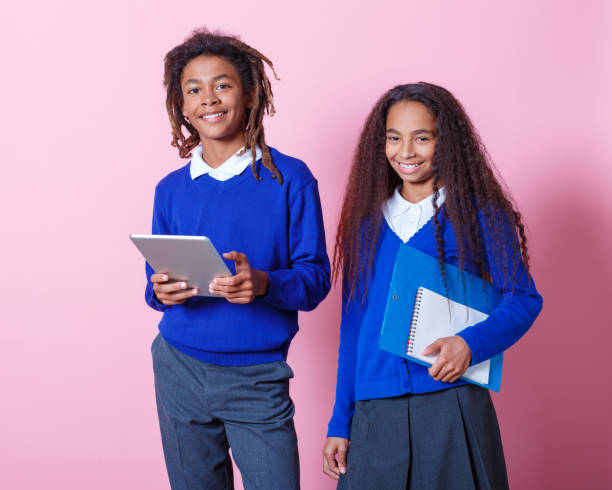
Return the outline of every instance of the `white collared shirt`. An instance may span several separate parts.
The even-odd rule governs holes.
[[[433,198],[433,194],[429,196],[417,203],[411,203],[403,198],[400,193],[401,186],[395,189],[394,193],[383,205],[383,212],[386,222],[394,233],[405,243],[423,226],[433,217],[434,213]],[[442,205],[445,199],[445,191],[443,187],[439,192],[439,196],[437,202],[439,207]]]
[[[251,164],[252,160],[251,151],[247,150],[243,155],[238,154],[244,149],[242,148],[235,154],[230,157],[217,168],[213,168],[205,162],[202,156],[202,145],[200,144],[193,150],[190,165],[190,177],[194,180],[204,174],[208,174],[213,178],[219,181],[225,181],[235,176],[239,175]],[[257,145],[256,150],[256,159],[261,159],[261,150]]]

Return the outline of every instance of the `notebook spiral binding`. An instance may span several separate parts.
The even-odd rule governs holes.
[[[422,289],[420,286],[417,290],[412,316],[409,333],[408,340],[407,349],[406,354],[412,354],[414,349],[414,338],[421,305],[422,297]]]

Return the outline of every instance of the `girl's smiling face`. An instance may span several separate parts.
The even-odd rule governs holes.
[[[218,56],[200,55],[189,61],[185,66],[182,73],[181,84],[183,99],[183,114],[197,131],[203,144],[209,141],[223,142],[232,146],[237,150],[244,145],[244,133],[246,125],[246,110],[253,107],[252,95],[244,94],[240,76],[233,64],[227,60]]]
[[[402,197],[411,202],[418,202],[433,193],[433,159],[437,136],[435,119],[426,106],[419,102],[406,100],[395,103],[388,111],[386,122],[386,138],[385,151],[388,162],[403,182],[401,191]]]

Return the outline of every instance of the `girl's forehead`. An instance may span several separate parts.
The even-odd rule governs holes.
[[[414,124],[423,126],[423,125],[435,127],[435,119],[429,109],[423,104],[421,102],[408,100],[402,100],[392,105],[389,109],[387,115],[387,125],[412,125]]]

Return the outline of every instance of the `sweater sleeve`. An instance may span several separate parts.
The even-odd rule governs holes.
[[[340,330],[340,340],[337,375],[336,394],[333,412],[328,428],[327,437],[340,437],[349,439],[351,422],[355,406],[355,374],[357,358],[357,346],[362,319],[367,307],[361,301],[361,294],[357,293],[347,302],[347,288],[345,287],[343,292],[342,309],[342,318]]]
[[[330,288],[330,266],[327,254],[321,207],[317,184],[314,180],[297,191],[289,200],[289,268],[276,270],[268,272],[269,282],[268,290],[262,300],[280,309],[309,311],[313,309],[325,298]]]
[[[469,327],[458,333],[467,343],[472,353],[472,365],[491,358],[506,350],[525,334],[535,320],[542,308],[542,298],[536,289],[533,279],[528,273],[522,260],[518,238],[513,227],[506,223],[505,228],[505,251],[507,262],[513,266],[509,274],[504,272],[504,263],[500,263],[499,254],[495,253],[495,245],[491,240],[491,228],[488,221],[480,215],[489,270],[494,286],[500,294],[501,300],[486,320]]]
[[[171,234],[166,219],[163,214],[161,208],[158,189],[156,189],[154,200],[152,227],[152,234]],[[154,272],[153,268],[146,262],[145,266],[147,281],[145,292],[145,299],[147,304],[152,308],[159,311],[164,311],[169,307],[159,301],[155,295],[150,277]]]

